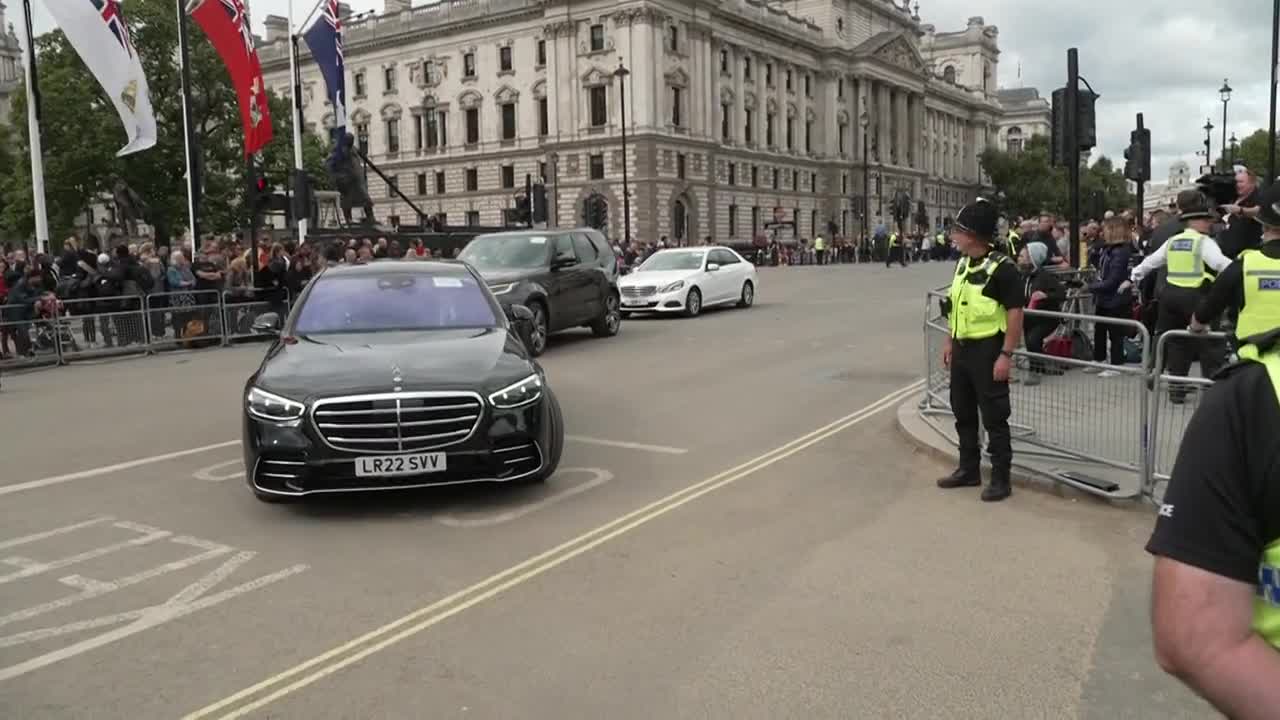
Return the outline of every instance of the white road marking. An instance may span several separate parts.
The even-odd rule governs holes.
[[[169,453],[146,457],[106,466],[14,484],[0,486],[0,496],[80,480],[96,477],[116,472],[184,457],[210,451],[240,445],[239,439]]]
[[[0,550],[6,549],[64,534],[95,525],[114,520],[112,516],[102,516],[93,519],[69,525],[0,542]]]
[[[575,435],[566,435],[564,440],[586,444],[590,444],[662,454],[677,455],[687,454],[688,450],[684,448],[628,442]]]
[[[241,718],[281,698],[313,684],[339,671],[551,570],[608,542],[725,486],[737,482],[859,424],[917,392],[924,382],[918,381],[897,390],[862,408],[734,467],[688,486],[525,560],[475,584],[410,613],[185,716],[182,720],[197,720],[217,714],[223,720]]]
[[[594,476],[589,480],[578,484],[529,504],[505,512],[469,517],[459,517],[452,515],[441,515],[436,518],[437,522],[450,527],[465,528],[487,527],[509,522],[603,484],[614,478],[613,473],[599,468],[565,468],[558,471],[557,475],[581,473]]]
[[[198,470],[193,474],[196,479],[212,482],[222,482],[228,480],[244,477],[243,458],[237,458],[232,460],[211,465]],[[229,474],[224,474],[216,473],[216,471],[229,466],[235,466],[237,469]]]
[[[87,551],[53,561],[28,563],[18,562],[9,562],[9,564],[22,565],[24,569],[0,577],[1,584],[43,573],[107,555],[128,548],[147,544],[171,536],[170,532],[126,522],[116,522],[114,526],[123,529],[144,533],[139,537],[125,541],[95,548]],[[5,561],[11,560],[22,561],[22,558],[10,558]]]

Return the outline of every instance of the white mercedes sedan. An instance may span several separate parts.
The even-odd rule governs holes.
[[[689,317],[697,316],[704,308],[734,304],[743,308],[753,305],[758,281],[755,267],[731,249],[717,246],[667,249],[655,253],[633,271],[618,281],[621,298],[621,310],[624,317],[632,313],[679,313]]]

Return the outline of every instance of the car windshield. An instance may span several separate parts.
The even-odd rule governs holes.
[[[498,320],[486,293],[472,275],[385,273],[374,275],[331,276],[318,278],[306,297],[295,322],[295,332],[301,335],[389,331],[413,331],[458,328],[496,327]]]
[[[699,270],[702,266],[704,253],[698,252],[660,252],[653,255],[639,267],[637,271]]]
[[[544,235],[526,234],[517,235],[485,235],[479,236],[470,241],[460,254],[458,258],[479,269],[531,269],[545,267],[548,263],[550,238]]]

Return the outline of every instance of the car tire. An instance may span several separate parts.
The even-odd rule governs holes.
[[[527,348],[531,357],[539,357],[546,351],[549,334],[549,319],[545,304],[540,301],[534,301],[527,304],[534,316],[532,321],[533,327],[531,338],[530,347]]]
[[[752,306],[754,302],[754,286],[751,280],[746,280],[743,285],[739,301],[737,305],[741,308],[748,308]]]
[[[546,461],[541,469],[533,475],[521,481],[526,484],[536,484],[545,482],[554,475],[560,463],[564,445],[564,424],[562,410],[558,400],[550,388],[546,386],[546,398],[548,410],[547,416],[550,427]]]
[[[620,310],[620,299],[617,294],[612,292],[606,296],[604,311],[601,316],[592,322],[590,326],[593,334],[597,337],[613,337],[619,333],[623,316]]]
[[[685,317],[693,318],[699,315],[702,310],[702,296],[700,290],[695,286],[690,289],[686,297],[684,312]]]

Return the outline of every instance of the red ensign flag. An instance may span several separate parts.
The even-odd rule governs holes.
[[[259,152],[272,138],[272,127],[266,93],[259,61],[243,0],[194,0],[188,6],[188,11],[205,33],[227,68],[238,97],[245,139],[245,157]]]

